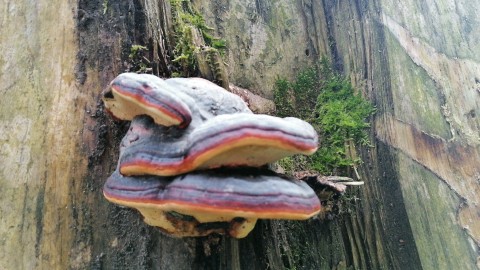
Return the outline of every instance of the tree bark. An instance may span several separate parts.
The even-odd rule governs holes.
[[[359,170],[365,187],[352,190],[333,219],[314,219],[307,221],[261,221],[247,238],[239,240],[213,235],[208,237],[179,239],[169,237],[142,222],[141,216],[134,210],[107,203],[102,194],[103,183],[116,167],[120,140],[128,128],[128,123],[115,122],[104,113],[100,93],[116,75],[131,68],[129,57],[131,45],[140,44],[148,47],[155,75],[166,76],[171,74],[170,57],[174,41],[168,1],[89,1],[18,1],[4,0],[0,10],[0,158],[0,269],[422,269],[474,269],[479,268],[478,166],[480,159],[479,142],[467,139],[454,118],[451,125],[465,140],[449,140],[421,130],[432,123],[415,122],[415,114],[409,119],[401,119],[402,115],[396,111],[402,104],[398,95],[403,93],[395,76],[403,57],[410,58],[409,67],[420,66],[427,70],[423,78],[442,83],[453,80],[437,72],[438,65],[423,61],[413,52],[408,56],[388,53],[388,49],[411,48],[412,35],[386,17],[390,1],[245,1],[256,13],[249,14],[251,23],[275,21],[272,13],[284,4],[299,13],[298,21],[309,34],[304,41],[308,50],[299,63],[315,62],[320,54],[329,54],[338,68],[349,76],[378,107],[371,136],[375,146],[358,152],[364,163]],[[229,69],[232,83],[245,86],[264,86],[258,76],[251,84],[238,69],[244,58],[256,71],[244,66],[245,72],[257,77],[259,69],[268,72],[267,81],[271,83],[278,60],[283,65],[280,48],[276,56],[268,55],[272,70],[267,62],[255,62],[259,54],[234,54],[242,51],[234,37],[228,36],[232,51],[227,57],[235,60]],[[232,13],[235,7],[224,1],[212,1],[199,8],[215,26],[217,33],[228,33],[227,7]],[[477,70],[479,59],[472,59],[470,74]],[[289,33],[279,31],[287,44]],[[263,87],[257,94],[268,95]],[[447,67],[450,61],[440,58]],[[192,1],[201,6],[203,1]]]

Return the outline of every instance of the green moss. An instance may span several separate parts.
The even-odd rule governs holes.
[[[129,59],[130,58],[134,58],[138,56],[142,51],[146,51],[148,49],[144,46],[140,45],[132,45],[130,49]]]
[[[274,94],[274,102],[277,108],[277,115],[281,117],[286,117],[296,115],[295,108],[295,102],[293,94],[291,90],[291,83],[287,80],[283,78],[278,78],[275,83]]]
[[[148,57],[148,48],[144,46],[135,44],[130,47],[130,53],[128,57],[129,59],[129,66],[130,64],[129,70],[133,72],[140,73],[146,73],[150,71],[151,71],[151,64],[147,57]]]
[[[214,29],[207,26],[203,17],[191,4],[190,0],[170,0],[172,11],[175,33],[175,46],[172,57],[173,57],[173,62],[176,66],[177,72],[182,74],[182,76],[189,76],[193,73],[198,73],[198,64],[195,55],[201,48],[207,46],[218,50],[223,55],[227,45],[225,40],[215,37],[211,34]],[[194,31],[199,33],[200,37],[195,37]],[[202,42],[202,40],[195,40],[195,38],[203,39],[203,44],[197,44]]]
[[[183,25],[177,27],[176,34],[176,45],[174,49],[173,54],[174,59],[172,61],[184,76],[188,76],[190,72],[197,69],[196,64],[196,60],[194,56],[194,52],[196,47],[193,42],[193,27],[189,25]]]
[[[223,85],[224,84],[225,76],[227,76],[222,73],[223,72],[222,68],[222,64],[221,62],[222,60],[216,48],[208,48],[207,50],[206,48],[207,59],[207,63],[213,75],[213,81],[219,85]]]
[[[310,164],[309,158],[305,156],[301,155],[297,155],[299,156],[291,157],[286,157],[278,161],[277,160],[277,165],[281,167],[286,175],[293,175],[294,172],[299,171],[304,171],[309,169],[310,167],[309,162]]]
[[[274,100],[276,104],[278,117],[292,116],[306,120],[315,127],[321,138],[321,147],[314,155],[309,158],[307,163],[300,166],[326,174],[331,174],[356,164],[361,161],[350,157],[347,153],[347,145],[369,145],[367,130],[369,123],[365,120],[376,111],[373,106],[356,93],[351,84],[342,76],[335,73],[327,60],[323,58],[317,66],[305,69],[297,75],[296,80],[292,82],[282,78],[277,79],[274,91]]]

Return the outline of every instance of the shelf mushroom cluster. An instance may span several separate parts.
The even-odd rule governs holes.
[[[263,168],[263,165],[293,154],[311,154],[316,151],[318,142],[316,131],[307,123],[295,118],[279,118],[271,116],[253,114],[241,98],[206,80],[198,78],[175,78],[164,80],[152,75],[125,73],[112,80],[110,89],[103,93],[103,100],[107,111],[116,118],[131,121],[130,129],[122,140],[120,148],[120,157],[116,171],[107,179],[103,191],[106,198],[113,203],[138,209],[144,217],[145,222],[173,236],[203,236],[212,233],[227,234],[236,238],[245,237],[254,227],[257,219],[307,219],[320,212],[320,203],[314,191],[304,182],[290,179]]]

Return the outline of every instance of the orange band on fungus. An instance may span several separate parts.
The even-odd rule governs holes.
[[[213,233],[226,234],[236,238],[245,237],[254,227],[257,219],[307,219],[320,212],[320,202],[313,190],[304,182],[287,179],[272,172],[254,168],[294,154],[311,154],[317,150],[318,139],[315,130],[308,123],[296,118],[281,118],[264,115],[253,115],[241,98],[206,80],[198,78],[176,78],[164,80],[152,75],[125,73],[113,80],[110,89],[103,94],[104,108],[117,119],[132,120],[131,127],[121,142],[119,166],[104,185],[103,193],[108,200],[117,204],[138,209],[144,217],[145,222],[173,236],[203,236]]]
[[[190,108],[174,90],[162,80],[152,75],[125,73],[120,75],[111,82],[111,88],[104,93],[103,98],[105,104],[106,110],[118,119],[127,120],[131,120],[136,116],[145,114],[153,118],[155,123],[167,126],[176,125],[184,128],[188,126],[192,119]]]
[[[186,143],[176,145],[166,137],[147,136],[130,145],[123,150],[120,159],[120,173],[127,175],[141,175],[150,174],[164,176],[175,175],[192,171],[198,169],[212,168],[228,166],[260,166],[294,154],[311,154],[316,151],[318,142],[316,134],[312,127],[300,120],[286,120],[271,116],[246,114],[219,115],[213,120],[207,121],[192,131],[178,138]],[[131,123],[134,127],[138,121],[140,125],[144,125],[146,120],[138,119]],[[175,154],[169,150],[173,145],[175,149]]]
[[[239,218],[252,221],[258,219],[307,219],[320,212],[320,203],[314,191],[303,182],[283,178],[269,171],[243,168],[234,170],[216,170],[206,171],[173,177],[158,177],[154,176],[136,177],[123,176],[117,171],[108,179],[104,187],[104,194],[107,199],[118,204],[139,209],[145,217],[153,226],[173,228],[163,218],[158,219],[158,215],[164,215],[170,211],[194,218],[193,223],[230,222]],[[190,235],[194,236],[198,234],[193,227]],[[242,231],[233,235],[244,235]]]

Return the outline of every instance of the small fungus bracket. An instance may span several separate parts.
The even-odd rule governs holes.
[[[205,236],[213,233],[229,235],[236,238],[243,238],[253,229],[258,219],[307,219],[319,213],[321,209],[320,202],[316,194],[305,182],[292,179],[261,168],[263,165],[294,154],[312,155],[318,148],[318,137],[313,127],[305,121],[293,117],[282,118],[266,115],[253,114],[241,98],[206,80],[198,78],[176,78],[164,80],[149,74],[123,73],[111,82],[111,89],[104,92],[103,97],[106,110],[116,118],[131,121],[130,129],[121,142],[119,163],[117,169],[107,180],[104,187],[104,196],[111,202],[137,209],[144,217],[144,221],[170,235],[178,237],[193,236]]]

